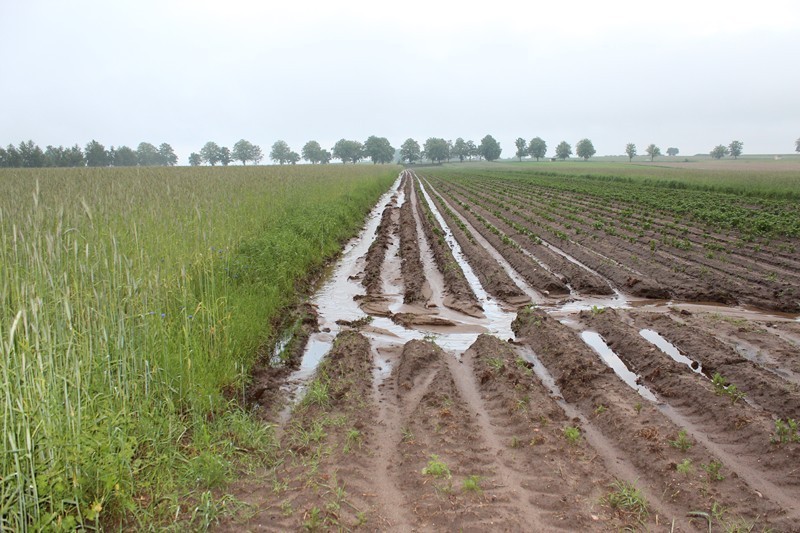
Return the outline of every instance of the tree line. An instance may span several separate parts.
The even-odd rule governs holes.
[[[31,140],[20,142],[18,146],[10,144],[5,148],[0,147],[0,167],[20,168],[63,167],[79,167],[132,166],[173,166],[177,164],[178,159],[172,147],[167,143],[163,143],[158,146],[145,142],[140,143],[136,150],[124,145],[107,148],[95,140],[90,141],[83,148],[76,144],[70,147],[48,145],[44,150]]]

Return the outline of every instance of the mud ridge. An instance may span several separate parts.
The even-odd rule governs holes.
[[[394,225],[392,220],[393,212],[396,208],[391,206],[387,206],[382,213],[381,220],[377,228],[375,237],[367,252],[363,276],[361,282],[365,288],[368,296],[374,296],[383,293],[381,271],[390,239],[390,233]]]
[[[403,186],[405,193],[405,200],[400,207],[400,220],[398,228],[400,243],[401,269],[404,285],[404,304],[426,303],[426,298],[424,294],[424,281],[423,268],[417,236],[416,222],[412,208],[411,198],[413,186],[410,174],[405,173]]]

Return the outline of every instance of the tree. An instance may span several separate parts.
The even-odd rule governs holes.
[[[86,146],[85,151],[85,157],[87,166],[94,167],[103,167],[107,166],[111,163],[109,153],[102,144],[92,139]]]
[[[22,166],[28,168],[36,168],[45,166],[46,161],[43,150],[31,140],[24,142],[20,142],[18,150],[21,158]]]
[[[729,148],[723,145],[717,145],[710,153],[711,157],[718,160],[725,156],[729,154]]]
[[[288,155],[287,161],[291,164],[293,165],[297,164],[300,160],[301,159],[300,155],[296,152],[292,151],[290,151]]]
[[[451,140],[447,140],[446,145],[447,143],[447,159],[448,163],[449,163],[453,156],[453,141]]]
[[[204,162],[206,162],[212,166],[221,161],[222,156],[221,149],[215,142],[209,141],[204,145],[199,154]]]
[[[666,151],[667,155],[670,156],[674,156],[678,155],[679,151],[679,149],[675,147],[669,147]]]
[[[633,143],[628,143],[625,148],[625,152],[629,158],[629,162],[631,162],[633,157],[637,155],[637,149],[635,144]]]
[[[152,166],[161,165],[161,157],[156,147],[153,144],[142,142],[138,145],[136,152],[139,166]]]
[[[291,149],[287,143],[282,140],[278,140],[272,145],[269,158],[273,161],[277,162],[282,165],[288,162]]]
[[[167,143],[163,143],[159,146],[158,151],[160,159],[160,164],[168,166],[172,166],[177,165],[178,159],[172,147]]]
[[[301,151],[302,157],[313,164],[322,163],[322,154],[323,150],[320,145],[317,141],[312,140],[307,142],[303,147]]]
[[[117,167],[137,166],[138,160],[137,153],[132,148],[123,145],[117,148],[114,152],[113,161],[113,165]]]
[[[400,152],[401,160],[411,164],[415,163],[421,156],[421,150],[418,142],[411,138],[409,138],[401,145]]]
[[[360,142],[352,140],[341,139],[333,146],[333,158],[340,159],[343,164],[350,162],[354,164],[364,157],[363,146]]]
[[[594,155],[596,151],[592,143],[588,138],[584,138],[576,144],[576,154],[585,160],[587,160]]]
[[[478,148],[479,153],[488,161],[492,161],[496,160],[500,157],[502,150],[498,142],[490,135],[486,135],[482,140]]]
[[[536,137],[529,142],[528,152],[530,156],[535,158],[538,163],[539,159],[545,157],[547,146],[545,141],[539,137]]]
[[[660,148],[656,146],[657,145],[651,143],[646,149],[646,152],[648,156],[650,156],[652,162],[656,156],[660,156],[661,154]]]
[[[728,148],[729,152],[735,159],[742,154],[743,146],[743,142],[735,140],[729,144]]]
[[[423,145],[423,152],[425,157],[431,161],[436,163],[440,163],[448,158],[448,146],[447,141],[441,138],[428,138]]]
[[[223,166],[227,166],[233,161],[230,149],[226,147],[220,147],[220,162]]]
[[[390,163],[394,158],[395,150],[387,139],[383,137],[370,136],[364,143],[363,148],[365,155],[371,159],[373,164],[382,163],[380,164]]]
[[[478,148],[474,141],[470,140],[469,139],[466,143],[467,147],[467,151],[469,159],[472,160],[473,157],[478,157],[479,153]]]
[[[71,147],[64,150],[64,162],[66,166],[71,167],[83,167],[86,163],[84,153],[79,145],[76,144]]]
[[[467,144],[462,137],[458,137],[454,143],[451,152],[451,156],[458,157],[460,162],[463,162],[465,158],[469,157],[469,152]]]
[[[566,142],[567,141],[562,141],[556,148],[556,157],[562,160],[569,158],[572,153],[571,145]]]
[[[520,162],[522,158],[528,155],[527,143],[524,138],[516,138],[515,145],[517,149],[515,155],[519,158]]]
[[[189,156],[188,160],[190,165],[193,166],[197,166],[201,165],[203,161],[203,157],[199,154],[194,152],[192,152]]]
[[[262,159],[262,155],[260,147],[251,143],[244,139],[240,139],[234,146],[231,155],[234,160],[241,161],[243,165],[246,165],[247,161],[251,161],[257,163]]]
[[[795,150],[796,152],[800,152],[800,138],[798,138],[795,142]]]

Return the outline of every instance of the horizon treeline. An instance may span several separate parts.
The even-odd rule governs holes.
[[[31,140],[20,142],[18,146],[10,144],[5,148],[0,147],[0,167],[13,168],[72,167],[143,166],[175,166],[178,162],[178,158],[170,144],[162,142],[157,148],[153,143],[141,142],[136,149],[123,145],[107,148],[96,140],[89,141],[83,148],[77,144],[70,147],[48,145],[44,150]]]

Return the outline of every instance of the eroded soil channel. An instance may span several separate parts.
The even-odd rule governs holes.
[[[723,306],[648,299],[626,293],[625,276],[604,276],[608,270],[591,268],[552,242],[535,244],[522,230],[469,203],[467,196],[448,196],[412,171],[404,171],[372,211],[361,234],[347,245],[332,272],[278,346],[295,352],[294,368],[282,368],[277,356],[256,376],[251,401],[280,437],[281,459],[274,467],[242,476],[231,491],[241,505],[216,526],[225,531],[321,529],[401,531],[455,530],[602,531],[630,528],[659,531],[759,530],[797,531],[800,518],[800,438],[779,425],[800,417],[798,317]]]

